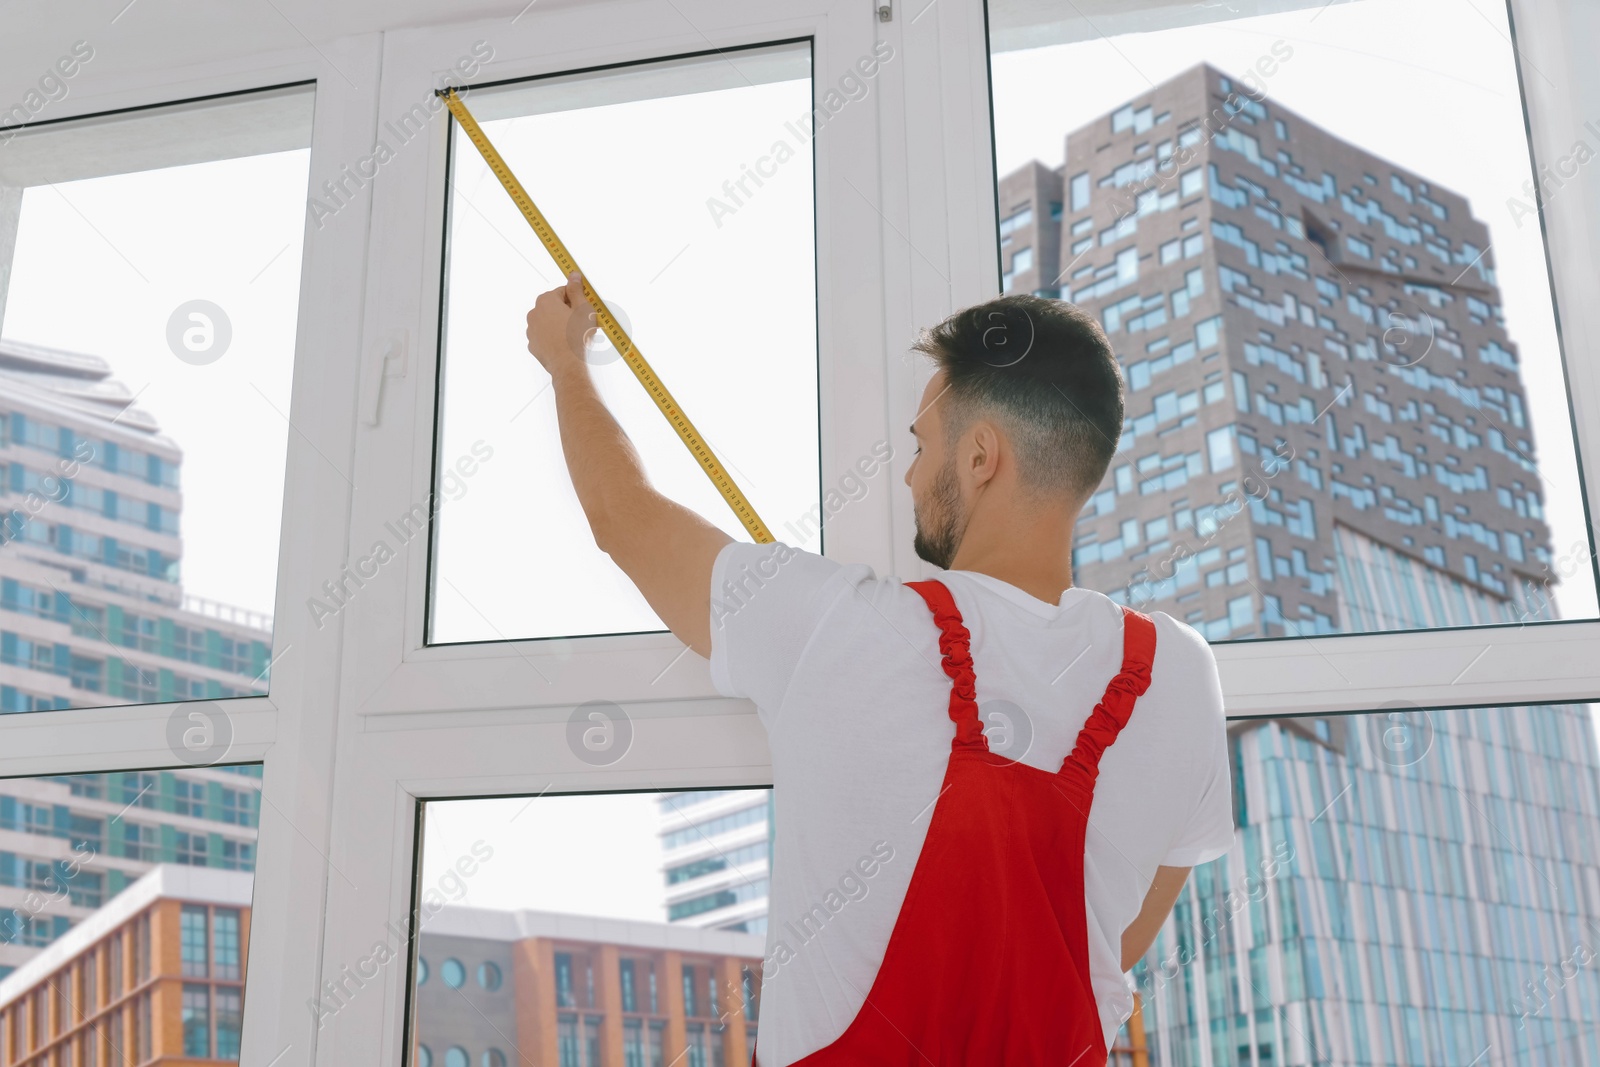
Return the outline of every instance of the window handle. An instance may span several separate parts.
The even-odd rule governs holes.
[[[392,332],[384,343],[372,349],[363,379],[361,407],[362,421],[366,426],[376,426],[379,422],[384,380],[389,379],[403,379],[407,372],[408,331],[402,328]]]

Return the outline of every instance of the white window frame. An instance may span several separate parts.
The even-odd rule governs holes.
[[[303,247],[278,568],[271,694],[198,703],[224,712],[234,737],[221,763],[263,763],[242,1056],[244,1062],[303,1062],[310,1046],[305,997],[320,971],[320,923],[327,879],[340,644],[336,633],[317,633],[293,606],[314,580],[337,570],[345,556],[352,491],[348,476],[355,443],[356,367],[343,354],[358,349],[361,308],[344,281],[362,275],[368,251],[366,210],[346,212],[321,230],[307,225]],[[209,27],[204,62],[194,62],[193,29],[180,11],[148,11],[149,19],[131,21],[119,36],[120,55],[97,38],[100,62],[83,65],[67,95],[38,116],[40,124],[308,81],[316,83],[310,165],[313,187],[370,137],[380,62],[378,35],[263,50],[260,34],[245,26]],[[32,776],[179,767],[168,741],[169,721],[195,704],[167,703],[0,715],[0,776]],[[30,78],[54,62],[56,50],[17,60],[0,44],[0,99],[20,99]]]
[[[318,630],[305,602],[371,543],[370,531],[430,490],[446,123],[435,120],[426,143],[409,146],[381,170],[356,207],[306,231],[279,572],[272,695],[223,701],[236,735],[228,761],[265,761],[244,1035],[244,1063],[400,1064],[410,966],[388,964],[320,1029],[307,1003],[364,958],[412,906],[419,798],[765,784],[772,774],[763,731],[748,704],[715,696],[703,660],[686,654],[669,634],[427,647],[422,638],[426,561],[418,550]],[[976,0],[813,0],[755,5],[731,0],[555,0],[490,20],[381,32],[263,52],[248,27],[209,29],[204,62],[185,55],[192,30],[179,12],[147,7],[122,58],[83,71],[52,120],[315,78],[312,190],[372,150],[375,131],[482,38],[495,43],[492,80],[812,35],[818,92],[879,39],[895,46],[865,105],[846,108],[816,143],[823,484],[885,436],[897,447],[886,488],[840,513],[828,528],[828,554],[909,579],[928,573],[912,551],[904,439],[928,371],[903,355],[918,329],[1000,291],[985,8]],[[1397,699],[1432,708],[1600,699],[1600,620],[1548,624],[1237,642],[1216,648],[1232,716],[1360,712]],[[173,766],[166,725],[180,704],[0,715],[0,775],[42,775]],[[1585,167],[1545,209],[1579,450],[1600,468],[1600,307],[1587,298],[1586,267],[1600,261],[1600,168]],[[1537,159],[1560,159],[1586,116],[1600,114],[1600,75],[1583,50],[1598,28],[1580,0],[1510,0],[1524,66],[1545,76],[1524,78]],[[571,708],[597,695],[624,705],[636,731],[629,757],[605,768],[578,762],[566,744]],[[0,43],[1,99],[56,56]],[[1116,9],[1113,0],[1081,0],[1087,14]],[[550,668],[551,685],[538,684],[529,662]],[[1600,511],[1600,489],[1589,479],[1589,513]],[[377,425],[359,421],[376,400]],[[584,679],[605,676],[604,694]]]
[[[420,798],[769,784],[772,776],[765,734],[749,702],[720,697],[711,685],[708,664],[667,632],[430,646],[425,640],[428,559],[420,537],[340,612],[346,640],[339,704],[340,735],[332,853],[341,876],[329,878],[322,973],[332,977],[370,957],[412,907]],[[623,1],[552,9],[531,8],[519,16],[386,33],[380,121],[416,104],[481,39],[492,43],[495,56],[476,82],[491,82],[802,38],[812,39],[814,103],[881,39],[876,10],[856,0],[802,0],[753,8],[736,0]],[[364,413],[376,402],[377,422],[360,426],[354,477],[358,486],[347,559],[365,554],[387,519],[428,498],[433,478],[439,304],[449,124],[443,115],[386,165],[375,183],[363,345]],[[887,366],[884,287],[895,279],[878,235],[891,227],[883,218],[878,100],[897,92],[898,57],[882,65],[866,97],[834,113],[814,145],[817,251],[821,482],[830,485],[879,439],[898,440],[886,420],[890,375],[859,375],[852,369]],[[404,1049],[411,962],[389,965],[318,1033],[318,1064],[399,1065]],[[826,535],[829,553],[893,571],[891,493],[874,491],[830,520]],[[626,756],[605,767],[584,763],[568,744],[568,721],[576,706],[597,697],[622,706],[634,731]],[[474,151],[458,133],[453,151]],[[904,351],[910,331],[889,346]]]

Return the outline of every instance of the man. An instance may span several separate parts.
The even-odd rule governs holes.
[[[564,455],[597,544],[627,573],[675,635],[708,659],[719,692],[753,700],[769,733],[777,811],[758,1054],[761,1066],[857,1064],[1104,1064],[1110,1040],[1133,1006],[1128,971],[1150,947],[1192,867],[1223,855],[1234,838],[1220,687],[1210,649],[1194,630],[1161,613],[1148,618],[1071,583],[1072,526],[1112,460],[1124,424],[1121,372],[1099,323],[1072,305],[1028,296],[1005,297],[955,314],[915,344],[936,366],[911,429],[918,453],[904,475],[914,500],[917,555],[942,570],[937,580],[909,584],[786,546],[745,544],[653,490],[629,441],[598,398],[577,345],[592,315],[577,277],[540,297],[528,317],[528,347],[552,375]]]

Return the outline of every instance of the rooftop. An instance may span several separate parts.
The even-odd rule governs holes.
[[[511,942],[533,938],[604,943],[646,950],[669,950],[706,955],[757,958],[764,956],[765,935],[693,927],[642,920],[628,920],[534,910],[507,910],[447,905],[422,922],[423,934]],[[0,982],[0,1009],[8,1005],[161,898],[242,908],[251,905],[254,873],[161,863]]]
[[[113,377],[110,365],[100,357],[13,340],[0,340],[0,382],[4,383],[8,397],[34,404],[62,415],[84,417],[109,423],[114,419],[117,427],[148,437],[154,436],[175,449],[175,443],[161,436],[157,422],[148,411],[132,406],[135,396],[120,380]]]

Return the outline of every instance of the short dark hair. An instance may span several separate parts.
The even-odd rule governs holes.
[[[1019,477],[1026,488],[1088,496],[1100,482],[1114,457],[1122,431],[1124,412],[1122,376],[1108,338],[1094,315],[1068,302],[1017,293],[958,311],[935,327],[925,330],[911,348],[930,356],[947,377],[943,411],[948,441],[954,441],[979,415],[995,417],[1006,428],[1018,453]]]

